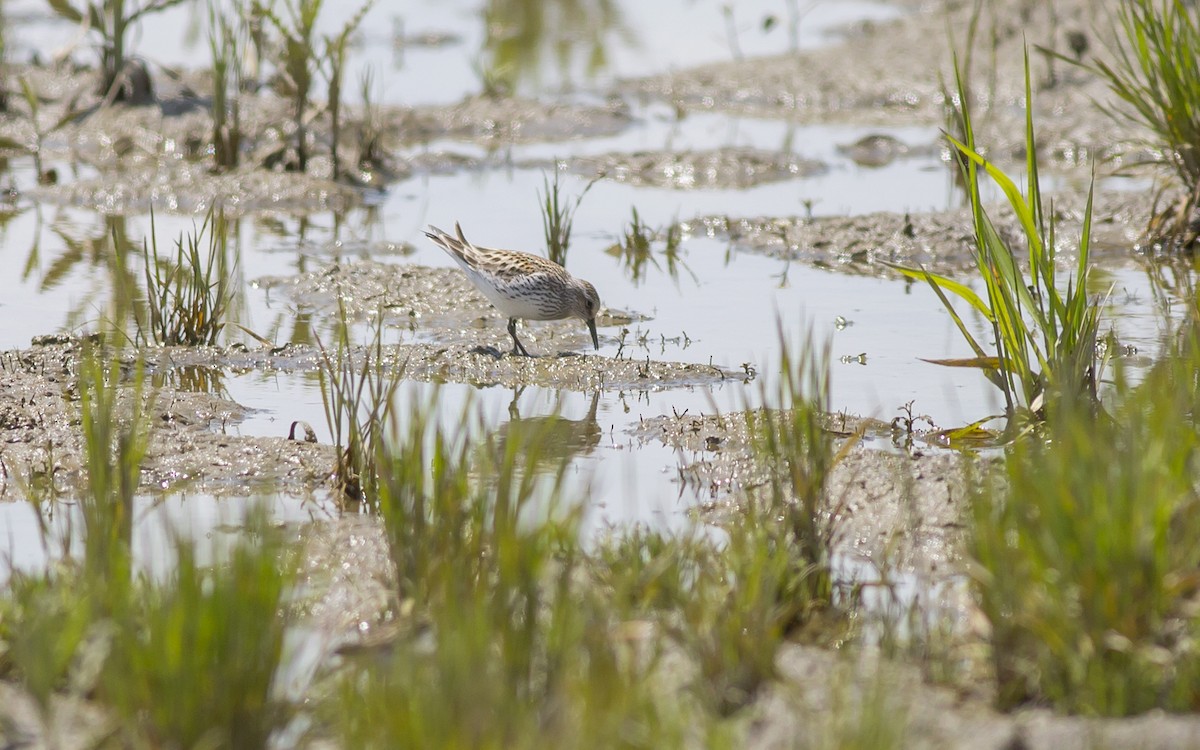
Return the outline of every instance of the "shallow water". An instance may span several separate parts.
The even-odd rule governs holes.
[[[244,528],[250,511],[262,507],[275,524],[295,524],[333,517],[336,511],[333,503],[320,499],[216,497],[194,493],[174,493],[162,496],[138,495],[134,501],[133,558],[136,572],[157,580],[170,573],[174,564],[174,535],[183,535],[197,541],[197,558],[200,563],[222,559],[223,552],[233,547]],[[56,502],[44,534],[39,525],[34,506],[25,502],[0,502],[0,581],[12,570],[32,571],[62,557],[64,553],[79,554],[79,530],[84,523],[76,505],[61,500]]]
[[[553,3],[525,0],[445,0],[436,3],[403,0],[374,3],[361,22],[345,79],[356,83],[363,69],[372,69],[378,82],[377,100],[392,105],[452,103],[480,89],[482,67],[514,67],[520,69],[518,92],[537,95],[584,86],[603,86],[619,78],[645,75],[734,58],[737,51],[747,57],[782,53],[796,48],[807,49],[825,42],[831,33],[848,23],[895,18],[898,10],[878,3],[842,0],[815,3],[793,24],[778,0],[739,0],[731,24],[717,1],[661,0],[649,3],[626,0],[600,0]],[[156,65],[188,68],[209,57],[205,28],[206,12],[203,3],[188,3],[145,18],[132,42],[136,53]],[[87,46],[38,0],[15,0],[5,5],[5,12],[26,19],[9,52],[15,59],[70,53],[88,60]],[[546,21],[545,33],[521,55],[492,52],[513,35],[514,18]],[[337,34],[361,6],[356,2],[325,3],[315,29],[318,36]],[[688,34],[676,33],[680,19],[686,19]],[[495,22],[485,23],[483,10],[491,10]],[[769,29],[763,27],[768,16],[776,19]],[[591,51],[602,49],[600,65]],[[565,46],[567,62],[558,57]],[[237,4],[225,3],[226,12]]]

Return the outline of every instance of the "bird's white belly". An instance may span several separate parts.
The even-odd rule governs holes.
[[[543,309],[538,306],[535,299],[515,285],[497,285],[496,280],[473,269],[465,269],[470,279],[481,292],[504,316],[530,320],[543,320],[548,319]]]
[[[529,320],[541,320],[546,318],[542,310],[537,306],[532,298],[525,298],[518,296],[509,296],[500,291],[484,287],[483,293],[496,308],[507,317],[514,317]]]

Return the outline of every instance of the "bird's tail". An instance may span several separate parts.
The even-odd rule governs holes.
[[[457,221],[455,227],[457,237],[452,236],[448,233],[430,224],[428,230],[424,232],[426,236],[457,260],[473,265],[476,259],[477,252],[473,245],[466,240],[460,225]]]

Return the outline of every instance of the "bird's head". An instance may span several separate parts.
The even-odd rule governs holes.
[[[578,280],[579,292],[576,298],[577,309],[573,312],[576,316],[581,318],[587,323],[595,349],[599,348],[595,322],[595,318],[600,308],[600,298],[594,286],[586,281]]]

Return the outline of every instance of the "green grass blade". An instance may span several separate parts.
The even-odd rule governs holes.
[[[966,157],[972,162],[983,168],[1004,193],[1028,237],[1031,243],[1037,243],[1039,254],[1042,250],[1040,236],[1033,211],[1015,183],[997,167],[992,164],[984,157],[951,135],[946,135],[947,140]]]
[[[963,284],[941,275],[933,273],[923,268],[918,270],[891,263],[885,262],[885,264],[908,278],[927,281],[937,287],[950,291],[968,303],[990,322],[994,320],[991,310],[975,291]]]
[[[925,279],[942,303],[961,334],[975,353],[978,358],[984,358],[988,356],[967,328],[950,301],[942,290],[933,274],[926,272]],[[999,372],[992,370],[984,370],[985,377],[1008,396],[1009,390]]]

